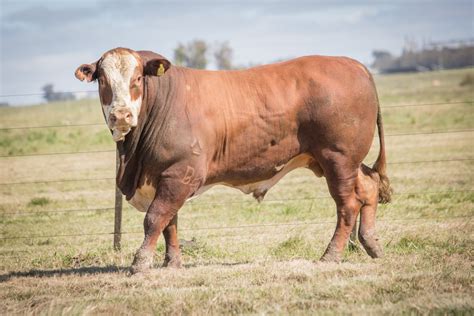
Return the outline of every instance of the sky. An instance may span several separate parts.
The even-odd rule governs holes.
[[[424,42],[458,39],[472,39],[474,35],[474,0],[420,1],[393,0],[389,1],[311,1],[305,0],[255,1],[196,1],[96,0],[69,1],[51,0],[0,0],[0,101],[12,104],[29,104],[42,101],[39,95],[18,97],[9,95],[41,93],[41,87],[47,83],[52,83],[57,91],[84,91],[97,90],[96,84],[79,82],[74,76],[74,71],[80,64],[94,62],[107,50],[117,47],[126,47],[138,50],[152,50],[165,56],[172,61],[174,48],[180,43],[185,43],[194,39],[201,39],[213,45],[227,40],[234,51],[234,64],[244,65],[271,62],[277,60],[313,54],[350,56],[368,65],[372,62],[372,50],[387,50],[395,55],[400,54],[406,39],[417,41],[420,45]]]

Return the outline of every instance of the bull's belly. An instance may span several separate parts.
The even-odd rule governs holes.
[[[193,198],[203,193],[218,184],[223,185],[237,189],[246,194],[252,194],[260,202],[268,191],[270,189],[275,185],[287,174],[293,170],[299,168],[305,168],[313,165],[313,171],[317,176],[322,176],[322,170],[315,168],[315,159],[310,155],[305,153],[297,156],[291,159],[286,163],[279,166],[275,166],[275,172],[273,176],[267,179],[243,184],[232,184],[230,178],[228,182],[224,181],[201,187],[192,198]]]
[[[313,165],[313,171],[317,176],[322,176],[322,171],[314,170],[314,159],[311,155],[304,153],[293,158],[286,163],[279,166],[275,166],[275,174],[271,177],[267,179],[255,182],[236,185],[237,184],[231,184],[231,178],[228,183],[226,181],[215,183],[201,187],[194,195],[186,200],[190,200],[198,196],[216,185],[223,185],[237,189],[246,194],[252,194],[260,202],[264,197],[268,190],[278,183],[284,176],[293,170],[299,168],[305,168]],[[157,190],[151,185],[146,184],[145,180],[145,184],[141,187],[137,189],[134,195],[128,202],[139,211],[146,212],[151,204]]]

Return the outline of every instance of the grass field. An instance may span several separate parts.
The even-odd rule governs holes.
[[[157,268],[148,274],[129,277],[127,270],[135,251],[141,243],[143,215],[125,204],[123,223],[122,252],[115,252],[112,246],[115,154],[112,139],[104,124],[97,100],[86,100],[29,107],[0,109],[0,295],[0,314],[136,314],[260,314],[265,313],[288,314],[338,313],[349,314],[474,314],[473,260],[474,256],[474,103],[474,84],[459,85],[467,75],[474,76],[474,69],[448,71],[376,77],[384,119],[390,176],[395,192],[393,203],[379,207],[377,229],[385,251],[385,258],[374,260],[359,250],[346,251],[342,264],[317,262],[333,233],[335,225],[335,206],[328,194],[324,179],[317,179],[308,170],[296,170],[274,187],[261,204],[232,189],[217,187],[189,203],[180,212],[180,238],[186,241],[183,247],[184,270],[160,269],[164,246],[160,240],[155,261]],[[67,128],[11,129],[4,128],[89,123],[101,124]],[[373,162],[379,150],[376,141],[366,161]],[[45,153],[97,151],[96,152],[58,155],[35,155]],[[73,179],[96,179],[84,181],[56,181]]]

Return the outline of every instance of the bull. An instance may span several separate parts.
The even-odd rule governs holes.
[[[372,76],[365,67],[353,59],[342,57],[308,56],[287,61],[243,70],[219,71],[198,70],[175,66],[163,56],[150,51],[136,51],[125,48],[115,48],[103,54],[98,61],[78,67],[74,75],[81,81],[98,81],[99,96],[106,123],[118,148],[121,161],[116,183],[131,205],[146,214],[144,220],[144,240],[134,257],[131,269],[132,273],[143,272],[151,267],[158,238],[163,232],[166,248],[163,266],[178,267],[182,265],[178,236],[178,211],[187,200],[218,184],[234,187],[261,201],[269,189],[290,171],[299,168],[308,168],[318,177],[324,177],[337,209],[337,220],[335,232],[321,260],[339,262],[357,218],[360,212],[359,238],[368,255],[375,258],[382,256],[383,252],[375,233],[375,217],[378,203],[390,202],[391,190],[387,174],[383,124],[376,90]],[[374,165],[369,167],[362,163],[372,144],[376,127],[378,131],[380,150]]]

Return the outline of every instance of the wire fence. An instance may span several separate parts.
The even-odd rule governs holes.
[[[106,181],[115,180],[115,177],[105,177],[103,178],[82,178],[68,179],[46,180],[23,181],[15,182],[8,182],[0,183],[0,186],[5,185],[16,185],[39,184],[63,183],[72,182],[87,182],[102,181]],[[474,161],[474,158],[453,158],[449,159],[426,160],[406,161],[402,161],[388,162],[389,165],[410,164],[430,163],[451,162],[455,162]]]
[[[320,225],[329,224],[335,224],[335,219],[331,220],[327,220],[327,218],[322,218],[322,220],[309,221],[293,222],[271,223],[264,223],[244,225],[224,226],[213,226],[192,228],[188,227],[180,228],[180,231],[197,231],[220,230],[228,230],[243,229],[267,227],[290,226]],[[78,233],[66,234],[44,235],[15,236],[1,237],[0,240],[30,239],[53,238],[60,238],[81,237],[90,236],[109,235],[113,235],[115,232],[96,232],[94,233]],[[425,218],[423,217],[397,218],[381,218],[376,221],[379,222],[395,222],[399,221],[403,222],[408,221],[431,221],[451,219],[469,219],[473,217],[469,215],[457,215],[455,216],[441,216]],[[129,234],[143,234],[143,231],[129,231],[127,232],[120,233],[126,235]]]
[[[38,129],[59,128],[66,128],[79,127],[83,127],[100,126],[105,127],[105,123],[104,122],[100,122],[98,123],[91,123],[75,124],[57,125],[53,125],[33,126],[28,126],[10,127],[0,128],[0,131],[17,130],[34,129]]]
[[[11,97],[20,97],[39,96],[43,96],[45,95],[44,91],[43,93],[30,93],[12,94],[0,95],[0,98]],[[98,94],[98,90],[85,90],[83,91],[70,91],[62,92],[60,93],[77,94],[91,94],[93,93]]]
[[[214,226],[194,228],[179,228],[185,231],[222,230],[230,230],[265,227],[316,225],[334,223],[334,220],[323,219],[318,221],[274,223],[266,223],[247,225],[223,226]],[[115,207],[104,207],[102,208],[85,208],[27,211],[23,210],[17,211],[0,212],[0,215],[29,215],[63,213],[90,212],[108,212],[115,209]],[[113,235],[117,232],[98,232],[94,233],[55,234],[47,235],[23,235],[1,237],[0,240],[29,239],[54,238],[65,238],[106,235]],[[114,177],[97,178],[62,179],[54,180],[35,180],[0,183],[0,186],[14,185],[43,184],[74,182],[107,181],[116,179]],[[390,137],[399,137],[406,136],[467,133],[474,132],[474,129],[448,129],[444,130],[408,131],[389,134],[384,135]],[[116,150],[103,149],[103,150],[39,153],[8,155],[2,155],[0,158],[36,157],[43,156],[88,154],[107,153],[112,153]],[[35,129],[104,126],[104,123],[83,123],[75,124],[32,126],[21,126],[0,128],[0,131]],[[442,106],[469,104],[474,104],[472,100],[466,101],[428,103],[401,104],[381,107],[385,109],[415,107]],[[456,157],[443,159],[429,160],[395,161],[388,163],[393,165],[406,164],[418,164],[473,161],[474,158]],[[377,220],[382,222],[407,221],[428,221],[465,218],[472,219],[472,215],[458,215],[452,216],[421,218],[382,218]],[[433,195],[460,193],[470,193],[474,190],[460,190],[424,191],[404,192],[396,192],[393,196],[420,195]],[[256,203],[252,200],[229,200],[224,202],[189,202],[189,206],[207,206],[211,205],[222,206],[234,204]],[[294,201],[316,201],[320,199],[331,199],[329,195],[306,198],[274,199],[265,200],[261,203],[282,203]],[[19,94],[15,95],[1,95],[0,97],[17,97],[39,95],[43,94]],[[143,234],[143,231],[120,232],[120,234]],[[74,91],[71,93],[89,93],[98,91]]]
[[[60,128],[82,127],[101,126],[105,126],[104,122],[91,122],[93,123],[69,124],[44,125],[36,126],[24,126],[4,127],[0,127],[0,131],[14,130],[35,129]],[[460,101],[448,102],[426,103],[400,104],[398,104],[387,106],[382,106],[381,109],[391,109],[409,107],[415,107],[438,106],[459,105],[470,104],[474,104],[474,99],[469,101]],[[5,95],[0,97],[17,96],[26,96],[24,95]],[[90,91],[81,91],[81,93],[88,92],[92,92]],[[37,95],[35,94],[28,94],[31,95]]]
[[[0,155],[0,158],[10,158],[29,157],[44,156],[67,155],[89,154],[106,153],[113,153],[116,151],[112,149],[102,149],[100,150],[79,151],[59,152],[54,152],[23,154],[4,155]],[[384,135],[387,137],[412,136],[421,135],[444,134],[450,134],[465,133],[474,132],[474,129],[465,129],[453,130],[448,129],[444,130],[437,130],[417,132],[404,132]]]
[[[420,106],[425,106],[446,105],[461,104],[468,103],[472,103],[473,101],[464,100],[462,101],[449,101],[443,102],[425,103],[403,104],[397,105],[399,104],[389,106],[385,106],[385,108],[396,107]],[[30,93],[10,94],[0,95],[0,98],[15,97],[22,97],[39,96],[43,96],[45,95],[44,91],[43,93],[36,92],[34,93]],[[60,93],[75,94],[98,95],[98,90],[84,90],[80,91],[63,91]]]
[[[270,235],[274,236],[274,231],[264,230],[268,228],[280,227],[279,233],[287,238],[291,233],[291,229],[285,233],[281,228],[289,227],[297,228],[300,233],[302,228],[311,226],[334,225],[336,219],[329,220],[326,218],[320,218],[319,220],[291,222],[268,223],[228,226],[187,227],[181,228],[180,226],[180,231],[197,233],[202,232],[206,233],[206,239],[217,239],[221,240],[231,238],[233,242],[250,239],[254,242],[256,237],[266,236]],[[391,224],[401,222],[405,228],[408,224],[419,225],[420,222],[431,225],[441,222],[445,223],[452,221],[458,222],[462,220],[461,224],[457,225],[457,229],[462,229],[462,227],[470,224],[470,220],[474,217],[467,215],[457,215],[455,216],[430,216],[429,218],[421,217],[397,218],[379,218],[376,222],[383,223],[387,223],[386,227],[382,227],[381,235],[385,235],[390,229],[392,237],[385,242],[385,247],[393,242],[394,236],[400,233],[399,229]],[[84,238],[104,236],[113,236],[115,232],[96,232],[94,233],[82,233],[55,235],[11,236],[19,238],[0,239],[5,241],[22,240],[37,240],[58,238],[59,239]],[[35,245],[34,248],[29,250],[7,250],[0,254],[1,259],[24,259],[29,255],[34,254],[36,260],[38,253],[33,250],[38,248]],[[122,232],[123,235],[127,235],[133,238],[140,238],[144,234],[143,230],[134,231],[130,231]],[[181,247],[192,247],[201,241],[196,239],[196,235],[193,234],[191,241],[185,240]],[[241,231],[246,229],[252,229],[252,235]],[[213,231],[220,232],[216,235],[208,232]],[[133,252],[137,249],[131,248],[127,252]],[[255,231],[256,227],[260,230]]]
[[[191,207],[198,206],[221,206],[238,205],[259,203],[258,205],[276,203],[292,202],[313,201],[317,201],[323,199],[331,199],[332,197],[328,195],[323,195],[307,198],[295,198],[273,199],[265,199],[260,202],[256,202],[254,199],[248,200],[239,199],[233,200],[226,200],[225,202],[207,201],[202,202],[188,201],[187,206]],[[47,210],[29,211],[23,210],[0,212],[0,216],[13,215],[17,216],[34,215],[39,215],[59,213],[93,212],[105,212],[115,210],[114,206],[109,207],[97,208],[79,208],[56,210]],[[430,191],[419,191],[397,192],[393,193],[392,196],[408,196],[431,195],[467,193],[474,192],[474,189],[465,189],[461,190],[452,190]]]

